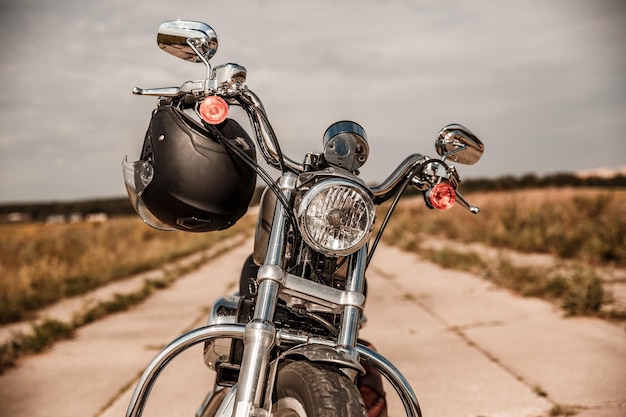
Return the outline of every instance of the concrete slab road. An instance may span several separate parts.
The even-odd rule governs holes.
[[[425,416],[535,416],[568,411],[577,412],[579,416],[626,417],[626,335],[624,328],[599,319],[581,318],[565,318],[559,309],[544,301],[516,296],[470,274],[442,269],[413,255],[384,245],[374,256],[368,279],[371,288],[365,311],[370,321],[361,334],[370,340],[403,371],[415,389]]]
[[[381,245],[368,272],[369,296],[365,310],[369,320],[361,335],[370,341],[405,374],[419,397],[424,416],[508,416],[515,417],[548,416],[553,409],[573,409],[582,417],[622,417],[626,415],[626,335],[623,328],[600,320],[562,317],[561,312],[545,302],[517,297],[469,274],[446,270],[392,247]],[[176,282],[172,287],[157,293],[131,311],[114,315],[80,329],[73,340],[59,343],[43,355],[29,357],[0,377],[0,417],[123,416],[139,374],[160,348],[181,333],[205,322],[207,309],[216,297],[234,290],[241,266],[251,247],[248,242]],[[191,349],[172,362],[157,382],[144,416],[192,416],[210,388],[213,376],[202,362],[201,347]],[[391,416],[402,416],[403,410],[392,390],[388,389]]]
[[[155,293],[143,303],[129,311],[113,315],[81,328],[74,339],[58,343],[49,351],[44,354],[27,358],[0,377],[0,416],[15,417],[64,417],[111,415],[124,416],[128,401],[123,404],[118,398],[127,391],[131,391],[143,369],[162,347],[182,333],[206,323],[207,311],[219,295],[235,292],[243,261],[251,253],[251,241],[247,240],[244,244],[213,260],[199,269],[179,279],[169,288]],[[154,400],[143,415],[192,416],[203,399],[213,380],[212,372],[203,364],[201,346],[187,351],[164,372],[163,380],[172,384],[157,382],[153,396]]]

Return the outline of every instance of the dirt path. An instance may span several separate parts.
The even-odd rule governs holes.
[[[626,415],[626,336],[623,328],[597,319],[565,319],[557,309],[542,301],[517,297],[469,274],[441,269],[412,255],[381,244],[368,275],[369,297],[366,308],[368,323],[362,334],[401,370],[411,383],[420,400],[424,416],[547,416],[556,405],[578,411],[578,416],[619,417]],[[48,353],[27,358],[0,377],[0,416],[24,417],[53,416],[123,416],[138,375],[160,347],[186,330],[202,325],[206,319],[206,311],[216,297],[233,289],[239,274],[242,260],[251,250],[249,241],[177,281],[168,289],[157,293],[131,311],[113,315],[80,329],[73,340],[57,343]],[[211,385],[212,373],[205,367],[199,347],[186,352],[165,371],[157,383],[144,416],[192,416]],[[390,393],[391,416],[402,415],[394,395]]]

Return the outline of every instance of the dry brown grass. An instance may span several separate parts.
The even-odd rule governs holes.
[[[564,259],[572,259],[594,265],[612,265],[626,267],[626,190],[576,189],[565,188],[472,194],[467,197],[472,203],[481,207],[481,213],[473,216],[457,204],[447,212],[431,211],[424,207],[421,198],[408,200],[400,204],[390,223],[387,238],[393,240],[410,236],[414,240],[430,234],[467,242],[480,242],[492,246],[512,249],[523,252],[548,253]]]
[[[122,279],[132,274],[158,267],[173,260],[208,247],[219,240],[251,229],[255,219],[245,218],[232,228],[218,233],[202,233],[164,232],[151,229],[134,216],[115,218],[105,223],[86,223],[55,225],[31,224],[16,224],[0,225],[0,323],[6,323],[28,318],[29,313],[65,297],[84,293],[113,280]]]
[[[597,270],[603,267],[626,267],[626,190],[570,189],[547,189],[473,194],[467,198],[482,209],[480,214],[472,215],[457,205],[447,213],[425,209],[422,198],[402,201],[388,226],[385,238],[387,242],[418,253],[445,267],[466,270],[483,276],[501,286],[523,295],[545,298],[560,304],[571,315],[601,315],[615,319],[622,319],[622,311],[603,312],[602,308],[609,298]],[[479,253],[456,251],[453,247],[436,250],[421,247],[420,243],[430,236],[438,236],[462,242],[479,242],[492,247],[524,252],[546,253],[556,256],[552,267],[529,267],[515,266],[505,258],[490,261]],[[564,258],[573,266],[563,271],[560,265]]]

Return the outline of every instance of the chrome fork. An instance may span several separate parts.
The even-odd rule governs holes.
[[[279,281],[283,272],[281,267],[283,260],[288,218],[285,212],[286,208],[278,202],[274,213],[273,224],[264,265],[259,270],[257,278],[259,282],[256,305],[253,319],[246,326],[244,338],[244,348],[235,403],[234,417],[246,417],[257,414],[256,412],[261,410],[263,387],[265,383],[269,361],[269,354],[275,343],[276,331],[273,321],[280,286]],[[278,184],[289,202],[296,185],[297,176],[292,173],[286,173],[279,179]]]
[[[270,358],[269,354],[276,343],[276,329],[273,323],[273,319],[278,298],[281,289],[306,297],[311,297],[330,303],[343,311],[342,323],[337,340],[336,348],[351,357],[354,362],[358,363],[359,354],[356,348],[358,328],[364,301],[363,289],[368,247],[363,247],[351,260],[345,292],[317,285],[298,277],[290,276],[282,268],[288,222],[283,205],[277,204],[275,210],[265,263],[259,270],[257,275],[258,287],[257,300],[253,319],[246,325],[244,337],[244,348],[233,415],[237,417],[247,417],[255,415],[263,415],[264,390],[266,386]],[[289,202],[296,187],[297,175],[290,173],[285,173],[277,183]]]

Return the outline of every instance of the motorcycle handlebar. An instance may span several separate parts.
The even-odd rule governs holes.
[[[413,154],[406,158],[383,183],[377,186],[369,187],[373,195],[375,204],[379,204],[388,200],[400,190],[405,182],[413,179],[419,174],[423,167],[432,162],[440,163],[445,165],[445,163],[438,161],[434,161],[428,157],[420,154]],[[475,215],[480,212],[480,208],[469,203],[457,189],[454,185],[455,191],[456,199],[460,205]],[[430,188],[436,184],[430,184]]]
[[[179,87],[167,87],[161,88],[145,89],[138,87],[134,87],[132,91],[133,95],[145,95],[152,96],[171,97],[175,97],[179,95],[181,91]]]
[[[384,182],[377,186],[369,187],[374,197],[374,203],[379,204],[391,198],[400,188],[405,180],[409,179],[409,174],[416,170],[420,166],[430,159],[420,154],[412,154],[405,159],[390,175]]]
[[[260,99],[252,90],[247,89],[236,97],[248,114],[251,120],[261,152],[264,158],[269,165],[282,170],[296,173],[300,173],[304,171],[304,166],[285,155],[281,152],[278,144],[278,140],[269,122],[263,105]]]
[[[240,95],[239,101],[246,109],[249,115],[254,118],[253,123],[260,149],[267,163],[277,168],[281,168],[298,174],[304,171],[303,165],[292,160],[280,152],[277,139],[270,125],[262,103],[259,97],[250,90],[246,90],[245,95]],[[424,165],[432,160],[427,156],[417,153],[409,156],[391,173],[387,179],[377,186],[369,187],[375,204],[380,204],[390,199],[400,190],[405,182],[415,177]],[[473,213],[478,213],[481,209],[468,203],[457,190],[456,194],[458,198],[459,204]],[[274,143],[275,147],[269,145]]]
[[[254,129],[261,153],[268,164],[284,172],[289,171],[297,174],[304,172],[304,165],[289,158],[281,152],[277,138],[269,122],[263,105],[259,97],[251,90],[247,86],[238,84],[229,94],[225,94],[229,99],[233,99],[241,105],[247,112]],[[369,188],[373,196],[374,204],[380,204],[388,200],[400,190],[406,180],[412,179],[419,171],[422,165],[428,162],[430,158],[420,154],[411,154],[380,184]],[[137,87],[133,88],[133,94],[166,97],[172,97],[183,96],[187,94],[193,94],[197,97],[202,97],[209,94],[215,94],[214,87],[207,84],[214,80],[207,79],[203,81],[187,81],[179,87],[171,87],[144,89]],[[468,203],[457,190],[456,194],[459,204],[473,213],[478,213],[481,209]]]

